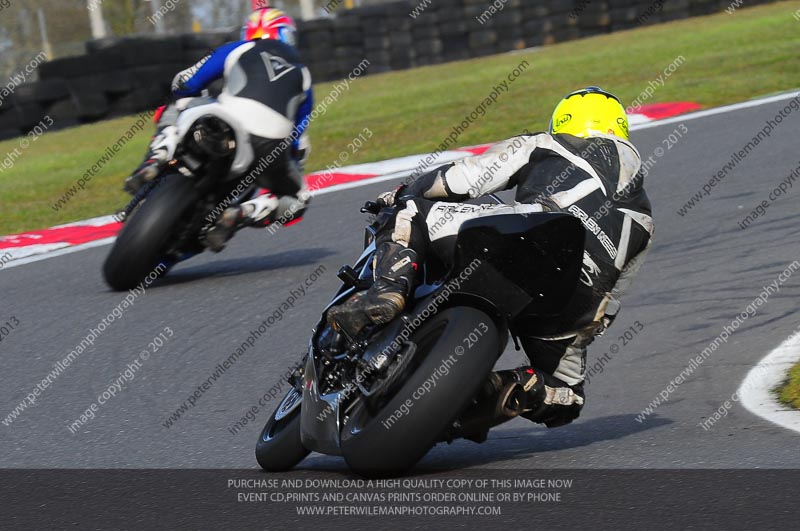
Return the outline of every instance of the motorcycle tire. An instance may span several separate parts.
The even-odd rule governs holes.
[[[261,433],[255,450],[257,462],[265,471],[276,472],[289,470],[302,461],[311,452],[302,445],[301,438],[301,404],[296,404],[292,401],[298,400],[302,401],[302,397],[295,389],[291,389],[278,407],[273,413]],[[286,410],[293,407],[287,412]],[[281,414],[282,410],[285,414]]]
[[[411,373],[382,409],[372,414],[365,401],[353,408],[342,429],[341,438],[342,453],[349,467],[358,474],[367,477],[386,477],[400,475],[414,466],[434,445],[438,438],[468,406],[501,354],[504,344],[496,325],[488,315],[472,307],[457,307],[444,310],[429,319],[411,338],[417,345],[417,351],[409,369]]]
[[[111,288],[118,291],[126,291],[138,285],[158,268],[182,219],[197,200],[197,194],[191,182],[180,174],[170,174],[162,177],[162,181],[135,210],[125,222],[103,266],[104,279]],[[170,265],[165,263],[159,276],[165,274]]]

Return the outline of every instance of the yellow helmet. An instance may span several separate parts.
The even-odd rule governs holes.
[[[568,134],[579,137],[588,137],[607,134],[612,134],[624,139],[629,140],[628,121],[625,109],[617,97],[595,86],[591,86],[584,89],[573,92],[562,99],[556,107],[551,118],[549,130],[551,134]]]

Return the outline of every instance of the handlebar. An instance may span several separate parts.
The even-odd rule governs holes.
[[[380,212],[382,208],[380,204],[376,202],[372,201],[366,201],[364,205],[361,207],[360,212],[363,213],[367,213],[376,215]]]

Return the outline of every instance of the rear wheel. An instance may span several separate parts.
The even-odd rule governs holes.
[[[363,400],[353,408],[343,428],[341,446],[344,457],[353,471],[366,477],[380,477],[400,474],[409,469],[427,453],[439,437],[469,404],[493,367],[502,350],[504,343],[496,326],[488,315],[472,307],[458,307],[445,310],[428,320],[412,338],[418,347],[405,381],[396,387],[398,391],[376,412]]]
[[[104,278],[112,289],[122,291],[130,289],[136,286],[152,273],[164,275],[170,264],[163,260],[186,212],[196,204],[197,194],[191,182],[180,174],[163,175],[162,180],[125,222],[103,266]],[[163,262],[164,268],[158,267]]]
[[[302,394],[292,388],[272,415],[260,435],[256,448],[256,458],[260,466],[265,470],[273,472],[284,471],[292,468],[304,459],[310,452],[301,443],[301,410]]]

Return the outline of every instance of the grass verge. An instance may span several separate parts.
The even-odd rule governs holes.
[[[800,409],[800,363],[792,368],[789,373],[786,382],[776,390],[778,399],[781,403],[793,408]]]
[[[800,68],[800,22],[791,15],[800,8],[798,0],[736,10],[733,16],[723,13],[585,39],[522,52],[359,78],[309,127],[314,146],[308,170],[323,169],[347,153],[346,165],[435,150],[461,121],[487,97],[495,85],[504,81],[514,68],[527,61],[524,71],[480,118],[457,137],[458,146],[496,141],[524,130],[544,130],[553,106],[563,94],[580,87],[597,84],[618,94],[625,103],[636,100],[679,56],[685,59],[644,104],[662,101],[694,101],[708,108],[798,86],[797,73]],[[113,212],[125,204],[127,196],[121,191],[122,180],[140,161],[149,139],[149,130],[137,134],[61,209],[53,206],[136,120],[133,116],[46,134],[22,151],[11,168],[0,168],[0,235],[40,228]],[[347,145],[367,127],[373,135],[359,150]],[[0,143],[0,162],[19,145],[19,139]],[[332,91],[333,83],[316,85],[315,98],[320,102]]]

